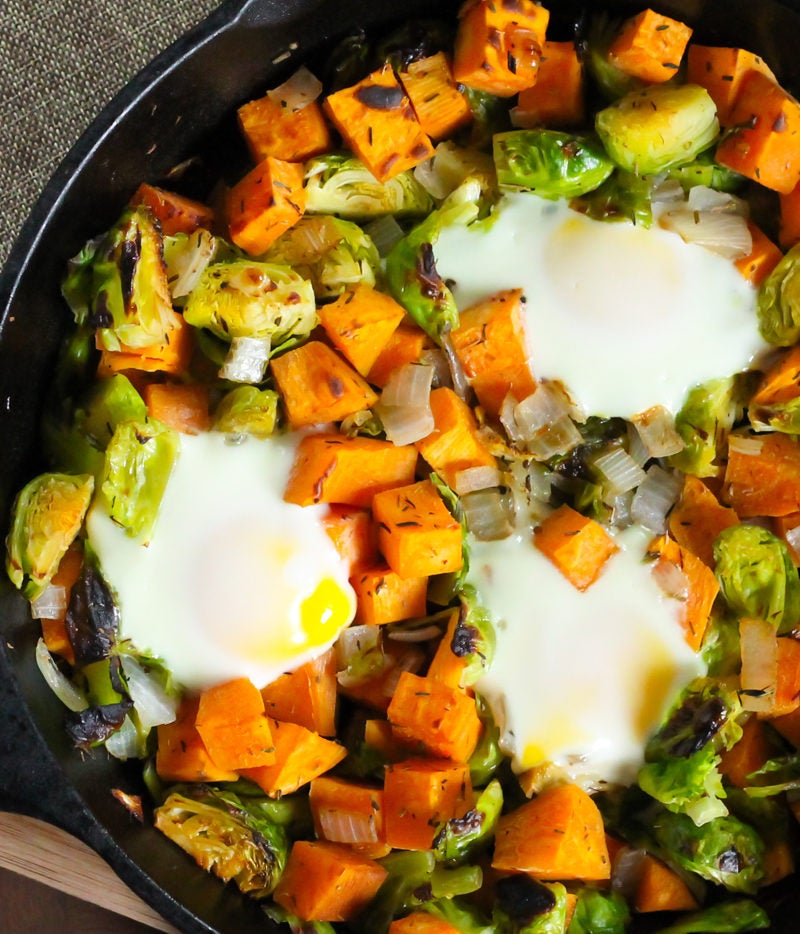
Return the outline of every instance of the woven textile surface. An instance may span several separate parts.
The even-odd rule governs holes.
[[[158,53],[219,5],[220,0],[0,0],[0,267],[5,260],[21,224],[53,171],[93,118],[124,84]]]

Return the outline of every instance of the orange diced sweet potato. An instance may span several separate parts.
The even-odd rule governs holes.
[[[430,466],[451,488],[455,488],[457,474],[464,469],[479,466],[495,466],[496,460],[480,438],[476,419],[470,407],[449,387],[439,387],[430,393],[430,404],[434,422],[434,429],[428,436],[416,442],[416,448]]]
[[[753,715],[744,725],[742,735],[738,742],[729,749],[722,752],[719,770],[735,787],[743,788],[751,784],[747,777],[753,772],[761,768],[770,756],[772,749],[764,722]]]
[[[170,236],[181,233],[189,234],[200,228],[210,228],[214,222],[214,211],[207,205],[143,182],[136,191],[130,201],[131,206],[146,205],[158,221],[164,236]]]
[[[389,928],[389,934],[459,934],[459,930],[449,923],[424,911],[415,911],[401,919],[393,921]]]
[[[263,253],[287,230],[299,220],[305,210],[305,190],[303,186],[303,167],[300,163],[287,162],[268,156],[231,188],[226,197],[226,208],[230,237],[236,245],[246,252],[255,255]]]
[[[346,845],[322,841],[299,840],[294,843],[284,872],[273,894],[275,902],[304,921],[348,921],[355,917],[374,897],[388,873],[380,864],[356,853]]]
[[[284,674],[261,690],[265,713],[276,720],[295,723],[322,736],[331,737],[336,735],[337,680],[335,651],[331,649],[289,673]]]
[[[42,637],[49,652],[59,655],[71,664],[75,663],[74,650],[66,626],[66,606],[63,613],[59,618],[41,619]],[[66,600],[68,606],[71,591],[78,579],[83,565],[84,553],[83,547],[79,540],[75,540],[64,554],[52,579],[51,585],[65,588]]]
[[[150,383],[144,389],[144,400],[147,406],[149,416],[182,433],[195,434],[209,430],[210,425],[209,404],[209,391],[206,385],[198,383]]]
[[[602,817],[595,803],[587,793],[577,786],[569,784],[550,788],[534,799],[500,818],[497,828],[492,866],[496,869],[527,873],[544,881],[563,880],[606,881],[610,876],[610,863]]]
[[[775,76],[761,57],[741,48],[710,46],[691,44],[687,54],[687,82],[698,85],[706,89],[717,107],[717,116],[723,128],[729,126],[731,113],[744,77],[751,71],[758,71],[774,81]]]
[[[549,10],[531,0],[469,0],[461,8],[454,52],[453,75],[456,81],[476,89],[501,97],[508,97],[536,83],[541,52],[549,19]]]
[[[461,312],[459,327],[452,332],[452,341],[455,352],[483,408],[491,415],[498,416],[506,395],[510,393],[519,401],[536,391],[536,381],[531,370],[524,310],[524,298],[522,290],[517,289],[502,292]]]
[[[238,123],[253,159],[258,163],[269,157],[288,162],[302,162],[315,155],[329,151],[332,147],[331,135],[320,106],[315,100],[298,110],[290,110],[268,95],[241,105],[237,112]]]
[[[380,387],[385,386],[393,372],[408,363],[415,363],[420,361],[426,351],[434,347],[433,342],[425,332],[416,325],[404,322],[400,324],[390,337],[367,374],[367,378],[370,383]]]
[[[147,372],[159,372],[171,375],[183,375],[189,367],[194,347],[193,328],[186,323],[182,315],[174,311],[167,341],[163,344],[132,348],[123,345],[119,351],[111,351],[104,348],[98,343],[101,355],[97,371],[98,378],[106,378],[116,373],[131,370]]]
[[[468,655],[464,654],[459,655],[452,649],[461,617],[460,609],[454,609],[450,615],[447,628],[439,643],[427,673],[427,677],[444,683],[455,688],[461,687],[461,680],[465,669],[468,663]]]
[[[536,81],[533,86],[520,91],[517,104],[511,114],[515,126],[526,128],[542,126],[566,127],[582,124],[585,111],[583,69],[574,41],[564,42],[545,41]]]
[[[534,544],[578,590],[586,590],[599,576],[605,563],[618,548],[613,540],[598,522],[582,515],[565,504],[550,515],[534,530]]]
[[[389,766],[386,771],[384,787],[384,826],[387,843],[396,849],[427,850],[431,848],[438,824],[464,815],[472,805],[472,792],[468,765],[464,763],[456,763],[446,760],[422,758],[410,758]]]
[[[474,697],[462,690],[437,680],[403,672],[399,679],[387,711],[387,716],[396,736],[408,745],[417,744],[432,755],[464,763],[475,749],[482,727]]]
[[[364,568],[350,578],[350,582],[356,594],[357,600],[356,622],[360,624],[373,625],[381,625],[426,615],[428,577],[410,578],[401,577],[384,564],[369,568]]]
[[[730,116],[731,129],[718,146],[715,157],[718,162],[773,190],[786,194],[790,193],[800,181],[800,104],[771,78],[758,71],[749,71],[743,79]]]
[[[377,530],[369,510],[337,505],[333,505],[329,513],[321,521],[327,533],[333,542],[339,554],[346,562],[351,575],[360,569],[377,563],[379,555],[377,545]]]
[[[271,360],[270,367],[285,406],[290,426],[296,428],[340,420],[374,404],[378,396],[360,375],[332,349],[325,344],[311,340]]]
[[[196,728],[195,721],[198,708],[198,699],[194,698],[185,700],[180,704],[175,721],[157,727],[158,745],[156,757],[156,772],[164,782],[199,782],[234,781],[238,777],[236,771],[219,767],[211,758]]]
[[[713,542],[724,529],[739,524],[739,519],[734,510],[721,504],[715,495],[702,480],[692,475],[686,475],[680,499],[669,514],[669,533],[679,545],[698,557],[709,567],[714,567]]]
[[[275,750],[269,723],[264,715],[264,703],[259,691],[248,678],[239,678],[206,690],[200,695],[195,723],[198,732],[211,758],[218,767],[235,771],[246,768],[268,765],[275,761]]]
[[[648,853],[642,860],[633,906],[638,913],[645,913],[667,911],[692,911],[698,908],[699,904],[685,882],[675,871]]]
[[[752,247],[749,254],[735,261],[734,264],[744,278],[757,289],[772,271],[781,259],[783,254],[777,245],[773,243],[759,227],[752,222],[748,220],[747,224],[752,237]]]
[[[434,140],[451,136],[456,130],[470,121],[472,116],[468,101],[453,79],[450,63],[444,51],[410,63],[406,70],[400,73],[399,77],[410,99],[423,131]]]
[[[311,781],[309,793],[309,802],[316,833],[319,838],[351,845],[364,855],[362,847],[378,844],[385,847],[383,789],[333,776],[322,776]]]
[[[379,181],[384,182],[432,156],[433,147],[429,137],[423,132],[410,101],[397,79],[391,66],[387,64],[371,74],[355,85],[336,92],[326,99],[324,106],[327,113],[347,144]]]
[[[730,443],[723,487],[723,497],[742,519],[760,516],[777,517],[800,511],[800,445],[795,438],[778,432],[764,434],[752,439],[747,439],[746,446]]]
[[[790,192],[779,194],[780,214],[779,243],[784,250],[788,250],[800,241],[800,182]]]
[[[367,375],[405,316],[405,310],[390,296],[363,283],[359,283],[347,289],[333,302],[319,308],[320,323],[332,343],[362,376]]]
[[[391,568],[403,577],[422,577],[459,570],[463,564],[462,547],[462,532],[460,524],[450,513],[432,482],[425,480],[417,483],[380,492],[373,499],[373,514],[378,526],[378,541],[380,550]]]
[[[369,508],[375,493],[411,483],[414,478],[418,451],[412,446],[397,446],[387,441],[361,436],[350,438],[340,434],[325,434],[306,435],[298,447],[284,495],[285,501],[304,506],[320,503],[335,503]]]
[[[684,23],[663,15],[651,9],[646,9],[625,22],[609,48],[608,56],[611,62],[627,74],[649,83],[662,83],[674,77],[679,67],[693,30]]]

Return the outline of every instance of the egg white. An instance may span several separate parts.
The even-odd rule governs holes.
[[[583,592],[576,589],[547,558],[533,546],[529,533],[493,542],[471,541],[470,580],[497,627],[497,652],[489,672],[475,686],[489,703],[502,734],[501,744],[518,773],[550,761],[577,779],[632,782],[642,761],[644,743],[661,720],[680,689],[705,670],[702,661],[684,640],[678,600],[666,596],[653,578],[644,557],[651,534],[636,526],[615,535],[619,550],[609,558],[598,580]]]
[[[298,438],[293,435],[229,444],[224,435],[214,432],[195,436],[181,435],[179,453],[162,501],[155,529],[148,546],[138,543],[112,522],[101,502],[94,505],[87,518],[88,536],[120,605],[120,637],[161,658],[178,681],[189,689],[201,689],[238,677],[249,677],[259,688],[325,651],[355,615],[355,595],[348,581],[347,569],[320,521],[327,507],[299,507],[282,499]],[[320,614],[311,627],[303,629],[302,601]]]
[[[625,221],[601,222],[575,212],[563,201],[548,201],[528,192],[504,195],[489,220],[468,227],[455,225],[443,229],[434,248],[438,273],[450,283],[459,309],[506,289],[523,288],[526,298],[527,327],[533,373],[540,379],[560,380],[587,415],[629,417],[659,404],[677,413],[689,388],[701,382],[745,370],[767,348],[758,331],[755,291],[730,261],[655,225],[647,230]]]

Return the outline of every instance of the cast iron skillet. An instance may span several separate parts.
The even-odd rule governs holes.
[[[215,170],[235,174],[240,168],[232,117],[234,107],[281,80],[302,61],[317,58],[330,44],[361,27],[372,30],[416,17],[453,16],[458,4],[450,0],[273,0],[228,0],[208,19],[166,51],[129,84],[92,125],[51,179],[19,236],[0,280],[0,525],[3,531],[14,492],[41,468],[37,453],[37,427],[43,396],[67,314],[57,289],[66,260],[90,237],[109,227],[141,180],[159,181],[181,161],[198,152],[208,153]],[[139,770],[96,754],[84,758],[71,747],[61,727],[63,711],[34,666],[33,649],[37,637],[26,604],[0,577],[0,807],[41,817],[76,834],[101,854],[134,890],[176,926],[190,932],[276,931],[254,902],[212,879],[152,828],[135,822],[109,793],[112,787],[143,794]],[[741,45],[763,55],[787,87],[800,90],[800,0],[677,0],[651,5],[694,24],[697,38],[710,44]],[[775,931],[796,932],[800,906],[800,888],[793,881],[775,897]],[[578,0],[549,0],[554,22],[551,33],[566,39],[583,6]],[[626,14],[645,7],[645,0],[612,0],[606,5]]]

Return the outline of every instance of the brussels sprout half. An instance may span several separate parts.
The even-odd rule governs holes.
[[[779,262],[764,282],[759,292],[758,303],[759,331],[766,341],[777,346],[790,346],[800,341],[800,243],[790,249]]]
[[[599,112],[596,117],[595,128],[610,157],[622,168],[639,175],[655,174],[691,162],[714,142],[720,131],[714,102],[705,89],[695,85],[654,85],[631,92]]]
[[[79,532],[94,490],[94,478],[90,475],[71,476],[66,474],[48,473],[40,476],[29,482],[17,496],[13,509],[11,527],[7,540],[7,573],[13,584],[29,599],[35,599],[46,587],[55,573],[63,556]]]

